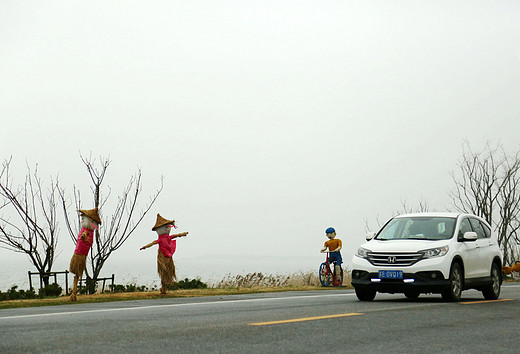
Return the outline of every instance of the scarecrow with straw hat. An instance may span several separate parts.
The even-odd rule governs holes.
[[[176,279],[175,266],[172,258],[176,248],[176,238],[186,236],[188,232],[170,235],[170,228],[177,228],[175,225],[175,220],[168,220],[164,218],[159,214],[157,214],[157,218],[155,226],[151,230],[156,231],[158,235],[158,239],[140,248],[140,250],[143,250],[157,244],[159,245],[157,260],[157,265],[158,273],[161,279],[161,288],[160,290],[161,294],[166,294],[168,285],[172,284]]]
[[[86,268],[86,259],[89,251],[93,243],[94,237],[94,230],[98,230],[98,225],[101,225],[101,221],[99,215],[97,206],[96,208],[89,210],[78,210],[81,218],[81,230],[79,231],[75,250],[70,262],[70,266],[69,271],[74,274],[75,273],[72,294],[69,296],[71,301],[77,301],[77,286],[78,282]]]

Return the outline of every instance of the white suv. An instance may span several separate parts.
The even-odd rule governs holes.
[[[473,288],[483,292],[484,299],[495,299],[499,298],[502,279],[502,258],[496,237],[492,235],[490,225],[481,218],[473,215],[448,213],[417,213],[397,216],[389,220],[378,233],[367,234],[367,242],[362,245],[353,257],[352,282],[359,300],[364,301],[373,301],[377,292],[388,293],[402,293],[409,298],[418,298],[421,293],[441,293],[444,301],[458,301],[463,290]]]

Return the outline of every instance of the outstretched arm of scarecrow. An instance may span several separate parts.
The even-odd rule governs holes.
[[[152,246],[158,242],[154,240],[154,241],[140,248],[140,250],[143,250]]]
[[[173,239],[178,237],[182,237],[187,235],[188,233],[189,232],[184,232],[182,233],[170,235],[170,238]]]

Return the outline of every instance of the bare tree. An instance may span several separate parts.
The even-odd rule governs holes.
[[[497,162],[497,155],[503,151],[500,146],[493,147],[488,143],[483,151],[473,153],[467,141],[462,146],[463,151],[462,156],[457,165],[459,168],[459,176],[452,172],[452,178],[456,186],[455,191],[450,192],[454,207],[460,211],[474,214],[483,217],[488,223],[492,224],[494,210],[496,201],[500,191],[500,183],[498,173],[504,164],[506,157],[501,155]]]
[[[3,199],[0,209],[11,206],[14,218],[0,216],[0,247],[20,253],[26,254],[42,277],[43,282],[45,286],[49,285],[49,277],[43,273],[51,272],[55,257],[55,252],[58,239],[58,224],[56,218],[56,201],[58,189],[58,182],[51,181],[50,188],[44,191],[41,180],[38,176],[37,165],[33,173],[28,165],[24,184],[13,188],[10,177],[10,167],[12,158],[3,162],[0,174],[0,194]]]
[[[504,253],[504,263],[511,265],[518,255],[520,220],[520,154],[508,155],[500,144],[492,146],[488,143],[483,150],[476,152],[472,151],[468,142],[462,145],[463,151],[462,157],[458,164],[459,170],[457,174],[452,173],[452,177],[455,184],[455,190],[449,193],[455,208],[460,211],[474,214],[482,217],[491,225],[497,233],[499,243]]]
[[[404,214],[425,212],[433,211],[428,202],[421,197],[418,203],[414,208],[408,205],[406,200],[401,200],[401,209],[394,211],[393,216]],[[373,231],[370,224],[369,225],[368,219],[365,219],[365,232]],[[376,221],[377,230],[381,229],[384,224],[380,220],[378,215]]]
[[[515,263],[518,259],[518,246],[520,242],[520,158],[518,154],[507,159],[504,164],[504,172],[503,183],[499,186],[501,187],[497,198],[497,204],[499,208],[499,216],[496,220],[496,229],[498,236],[499,243],[503,245],[504,263],[511,265]]]
[[[408,205],[406,200],[402,200],[401,203],[401,209],[395,211],[394,214],[395,215],[414,213],[417,213],[433,211],[428,202],[426,201],[421,197],[421,198],[418,203],[415,207],[412,207]]]
[[[125,243],[141,222],[156,200],[163,188],[163,179],[161,176],[161,185],[141,211],[137,212],[137,203],[142,191],[141,169],[140,169],[131,177],[129,182],[119,197],[112,213],[108,212],[106,205],[112,190],[108,187],[108,195],[104,197],[104,178],[111,161],[107,158],[99,158],[99,168],[91,157],[87,158],[80,157],[86,168],[92,183],[91,189],[93,196],[94,206],[87,205],[86,208],[98,207],[102,222],[102,226],[95,231],[94,242],[89,256],[91,269],[86,271],[88,278],[97,279],[105,263],[112,253],[118,249]],[[73,220],[69,215],[69,206],[66,200],[64,190],[60,190],[60,194],[67,227],[71,239],[76,243],[77,235],[75,231],[80,229],[78,214]],[[81,209],[81,196],[79,191],[74,185],[73,195],[75,210]]]

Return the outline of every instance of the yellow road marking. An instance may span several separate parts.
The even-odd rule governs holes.
[[[497,300],[487,300],[477,301],[465,302],[461,302],[461,304],[471,304],[486,303],[499,302],[508,301],[512,301],[515,299],[501,299]]]
[[[289,323],[300,322],[317,320],[333,318],[345,317],[352,316],[362,315],[362,313],[344,313],[346,314],[341,314],[331,315],[321,316],[302,318],[293,319],[276,321],[264,322],[253,323],[249,323],[249,325],[256,326],[270,325],[279,324]]]

